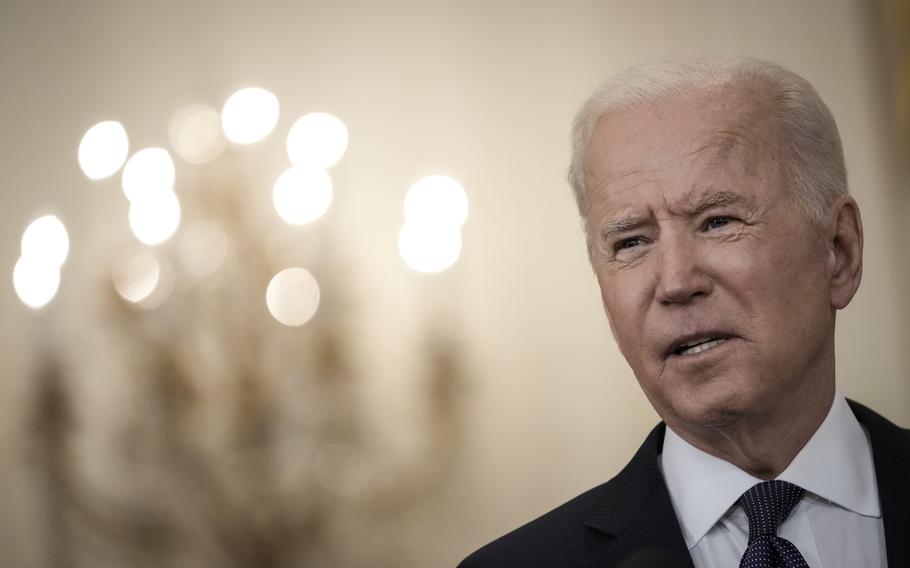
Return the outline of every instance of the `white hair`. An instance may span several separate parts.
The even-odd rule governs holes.
[[[584,173],[584,157],[587,145],[599,121],[607,113],[624,111],[665,97],[749,82],[758,82],[767,90],[776,120],[777,134],[782,145],[788,180],[805,216],[813,223],[823,223],[834,199],[839,195],[847,193],[846,173],[841,141],[832,115],[816,91],[805,79],[775,64],[751,58],[729,60],[702,59],[687,61],[656,61],[629,68],[600,86],[582,106],[575,118],[572,135],[573,147],[568,179],[575,193],[580,213],[586,225]]]

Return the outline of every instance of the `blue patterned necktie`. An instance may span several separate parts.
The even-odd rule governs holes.
[[[740,568],[808,568],[808,564],[793,543],[776,535],[777,530],[803,496],[803,489],[784,481],[774,480],[757,484],[743,494],[739,501],[749,520],[749,537],[748,544],[740,563]]]

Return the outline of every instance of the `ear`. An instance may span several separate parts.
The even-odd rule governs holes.
[[[850,195],[843,195],[837,198],[831,209],[828,240],[829,256],[828,264],[830,281],[830,296],[831,306],[836,309],[842,309],[847,306],[855,294],[861,281],[862,271],[863,236],[862,223],[858,205]]]

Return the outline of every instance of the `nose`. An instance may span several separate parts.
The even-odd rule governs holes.
[[[658,263],[655,299],[664,305],[687,304],[700,297],[704,297],[710,294],[713,288],[713,283],[704,266],[697,243],[688,235],[666,235],[657,243]]]

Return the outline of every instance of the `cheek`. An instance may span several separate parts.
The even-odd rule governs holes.
[[[806,332],[796,322],[806,322],[811,327],[824,316],[826,307],[825,266],[818,255],[806,254],[799,245],[780,243],[767,243],[762,247],[750,247],[733,255],[718,255],[719,264],[715,265],[717,279],[733,298],[736,306],[748,320],[748,330],[755,338],[764,337],[764,341],[787,343],[796,335]]]
[[[597,279],[600,287],[602,301],[606,314],[610,321],[611,326],[616,331],[633,327],[642,317],[640,312],[642,288],[640,280],[635,274],[616,272],[610,272],[602,269],[597,272]]]
[[[755,267],[752,287],[764,297],[764,303],[770,306],[776,306],[785,311],[801,312],[817,309],[817,299],[825,294],[825,262],[820,262],[818,256],[799,254],[789,254],[778,247],[779,254],[761,258],[761,264]]]
[[[634,367],[643,349],[641,342],[644,336],[643,330],[646,325],[648,306],[646,284],[639,275],[629,273],[621,274],[612,273],[608,274],[598,273],[597,277],[601,290],[601,296],[604,308],[611,330],[619,348],[630,364]]]
[[[787,302],[792,300],[797,304],[800,300],[801,290],[817,288],[819,272],[817,258],[797,250],[802,248],[799,244],[793,243],[770,241],[759,242],[751,239],[714,248],[709,255],[705,255],[705,260],[714,279],[719,282],[736,295],[764,304],[770,299],[774,303]]]
[[[739,293],[743,293],[751,289],[762,289],[762,282],[770,277],[776,272],[775,260],[772,255],[767,255],[756,241],[744,240],[736,243],[723,243],[718,246],[713,246],[703,258],[713,279],[723,284],[728,288]]]

